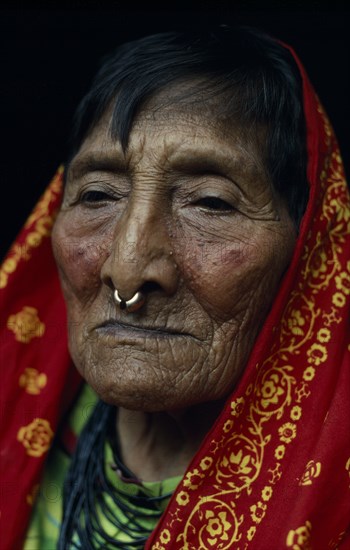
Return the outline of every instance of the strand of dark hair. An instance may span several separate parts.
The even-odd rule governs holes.
[[[129,495],[115,488],[111,483],[106,475],[104,462],[105,444],[110,435],[116,411],[114,407],[103,402],[99,401],[81,434],[64,484],[63,503],[63,518],[57,550],[67,550],[71,548],[83,548],[89,550],[100,548],[102,543],[104,548],[133,549],[141,550],[151,532],[142,526],[140,521],[149,518],[158,519],[162,513],[159,507],[159,503],[171,495],[167,494],[157,497],[149,497],[141,493],[137,495]],[[126,543],[117,541],[106,532],[99,517],[99,513],[118,531],[126,533],[131,540]],[[132,475],[121,462],[114,447],[114,457],[118,468],[126,475]],[[116,510],[120,510],[127,519],[127,524],[118,518]]]

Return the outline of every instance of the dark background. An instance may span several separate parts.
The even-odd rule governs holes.
[[[145,2],[140,6],[124,2],[99,3],[72,1],[67,7],[61,2],[60,7],[52,5],[47,0],[45,4],[3,4],[0,10],[1,91],[0,106],[1,140],[0,203],[1,231],[0,255],[4,254],[58,166],[66,157],[66,145],[74,109],[96,71],[101,56],[120,43],[149,33],[180,28],[190,28],[210,23],[229,23],[238,22],[260,27],[292,45],[301,58],[314,85],[335,127],[348,174],[350,170],[349,136],[350,114],[350,9],[336,0],[331,1],[283,2],[249,2],[245,1],[215,2],[188,3],[187,7],[167,3],[168,8],[152,7]]]

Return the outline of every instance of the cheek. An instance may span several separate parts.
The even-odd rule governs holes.
[[[278,287],[281,276],[289,261],[291,254],[288,245],[283,248],[283,244],[277,240],[254,239],[230,243],[226,241],[221,243],[192,244],[191,248],[183,249],[182,263],[181,267],[187,284],[200,304],[209,314],[212,318],[222,321],[235,317],[238,313],[245,312],[248,307],[263,312],[270,304]]]
[[[246,273],[249,256],[248,249],[236,244],[218,243],[204,243],[192,242],[190,246],[183,248],[180,263],[180,268],[183,274],[186,284],[191,290],[196,299],[211,317],[218,318],[232,316],[232,308],[233,296],[237,295],[237,287],[242,279],[242,272]]]
[[[87,235],[81,238],[70,224],[65,223],[64,216],[59,215],[55,224],[52,236],[53,251],[60,275],[63,291],[66,298],[76,298],[80,301],[83,301],[100,286],[100,274],[102,266],[109,253],[109,243],[105,236],[100,238],[95,235],[90,237]]]

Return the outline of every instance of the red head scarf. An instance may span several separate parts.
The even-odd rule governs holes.
[[[146,547],[155,550],[290,549],[294,550],[350,548],[350,199],[333,130],[298,60],[303,82],[304,102],[307,130],[309,200],[292,261],[273,306],[256,343],[243,377],[192,462]],[[10,251],[0,271],[2,344],[1,405],[1,470],[4,476],[1,486],[1,550],[20,549],[26,531],[46,454],[62,413],[72,401],[80,383],[69,357],[66,340],[66,316],[50,245],[50,231],[60,200],[63,173],[60,169]]]

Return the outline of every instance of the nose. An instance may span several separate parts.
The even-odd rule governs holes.
[[[104,283],[118,292],[119,297],[125,302],[131,300],[137,292],[141,292],[145,295],[155,291],[160,291],[168,296],[175,294],[178,284],[178,269],[174,259],[171,240],[164,215],[152,202],[139,200],[128,207],[117,221],[110,253],[102,267],[101,278]]]

